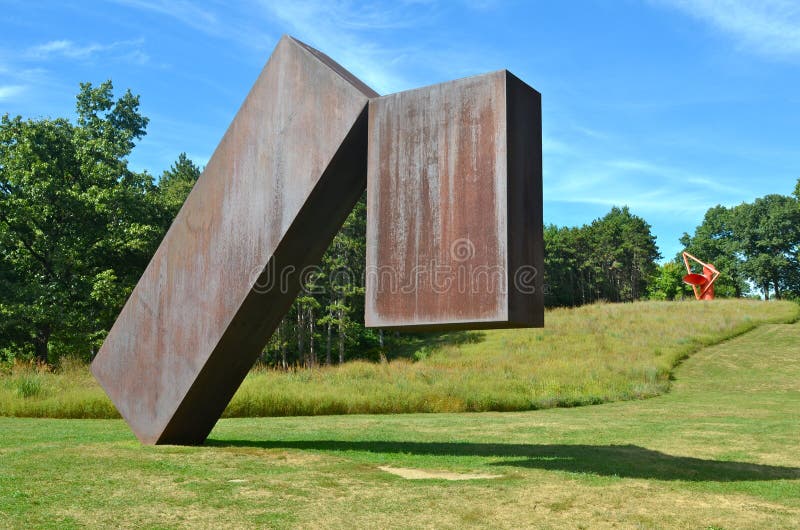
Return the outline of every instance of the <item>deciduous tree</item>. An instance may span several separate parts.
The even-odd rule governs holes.
[[[110,80],[98,86],[82,83],[77,98],[77,119],[75,125],[65,119],[26,119],[4,115],[0,121],[0,262],[0,315],[0,340],[5,351],[32,352],[42,363],[67,350],[91,357],[160,240],[159,207],[153,199],[154,184],[150,175],[129,170],[126,159],[138,138],[143,137],[148,120],[139,113],[139,98],[128,91],[115,100]]]
[[[770,290],[778,300],[783,297],[785,291],[793,291],[796,287],[794,283],[800,272],[798,261],[798,250],[800,246],[800,212],[795,198],[773,194],[756,199],[753,203],[744,203],[734,208],[732,213],[733,237],[743,257],[742,269],[749,279],[761,288],[766,299],[770,297]]]
[[[749,291],[746,275],[743,270],[743,260],[740,250],[740,246],[735,236],[734,229],[734,218],[735,212],[731,209],[718,205],[707,211],[701,224],[696,228],[693,237],[686,233],[679,239],[686,251],[706,262],[712,263],[721,273],[715,284],[715,291],[718,296],[726,296],[739,297]],[[680,256],[676,256],[676,262],[682,262]]]

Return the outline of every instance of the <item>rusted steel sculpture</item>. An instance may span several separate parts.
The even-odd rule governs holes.
[[[541,114],[540,94],[511,74],[505,70],[373,99],[369,105],[367,268],[365,316],[366,326],[389,328],[491,328],[543,326],[543,288]]]
[[[413,283],[394,293],[380,275],[368,285],[367,325],[391,327],[495,327],[543,325],[542,272],[541,120],[539,94],[506,71],[502,71],[382,98],[327,56],[289,37],[282,38],[117,319],[92,366],[93,373],[142,443],[198,444],[204,440],[300,290],[303,269],[318,262],[368,183],[368,264],[378,272],[396,266],[396,280],[427,259],[452,267],[450,291],[446,285]]]
[[[697,300],[713,300],[715,295],[714,292],[714,283],[720,274],[718,270],[711,264],[703,262],[689,253],[684,251],[682,255],[687,272],[687,274],[683,277],[683,281],[692,287],[695,296]],[[702,274],[694,273],[691,268],[689,260],[694,261],[702,267]]]
[[[317,263],[366,186],[367,102],[377,94],[321,53],[285,36],[278,44],[126,304],[93,363],[91,370],[142,443],[195,444],[204,440],[299,291],[298,273],[306,266]]]

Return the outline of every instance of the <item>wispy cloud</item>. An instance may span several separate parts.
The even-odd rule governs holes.
[[[47,71],[39,67],[31,68],[20,62],[11,60],[4,56],[12,54],[0,49],[0,103],[12,103],[17,104],[31,99],[39,86],[52,85],[53,80],[49,78]],[[11,109],[4,108],[0,110],[1,114]]]
[[[220,23],[219,17],[213,12],[194,3],[183,0],[115,0],[116,3],[130,7],[150,11],[173,18],[186,25],[204,31],[209,31],[219,27]]]
[[[499,7],[506,7],[502,1],[494,0],[463,0],[462,4],[463,3],[467,8],[478,11],[485,11],[495,9]]]
[[[24,93],[27,87],[23,85],[0,85],[0,101],[5,101],[12,100],[16,97]]]
[[[611,139],[611,136],[607,133],[599,131],[595,129],[578,125],[573,126],[574,130],[587,137],[597,140],[606,141]]]
[[[742,47],[776,58],[800,58],[800,3],[794,0],[660,0],[659,3],[671,6],[699,19],[706,21],[714,27],[738,39]]]
[[[542,138],[542,148],[544,156],[551,155],[558,155],[573,154],[573,149],[566,142],[559,140],[546,132],[544,132]]]
[[[289,2],[273,2],[266,0],[257,0],[265,13],[290,33],[324,51],[380,93],[391,93],[430,83],[471,75],[500,68],[504,65],[489,46],[474,48],[460,40],[448,37],[446,10],[453,6],[442,2],[419,0],[402,0],[391,2],[366,3],[347,0],[300,0]],[[463,9],[487,8],[490,6],[471,6],[466,2]]]
[[[142,49],[144,39],[117,41],[105,44],[94,43],[80,44],[73,41],[64,39],[51,41],[28,48],[23,54],[24,59],[35,60],[48,60],[53,58],[60,57],[76,60],[88,60],[100,55],[115,54],[119,59],[138,64],[144,64],[149,61],[149,57]]]
[[[573,225],[590,222],[593,217],[602,215],[613,206],[628,206],[634,214],[641,216],[650,223],[663,256],[668,260],[679,251],[678,236],[682,231],[689,231],[702,220],[704,214],[711,205],[718,204],[732,206],[749,199],[746,189],[732,186],[715,175],[703,175],[690,168],[656,162],[643,158],[612,158],[614,153],[600,154],[592,152],[584,148],[573,147],[569,155],[545,155],[544,189],[546,221]]]
[[[90,56],[99,51],[106,49],[108,47],[97,44],[92,44],[81,46],[69,40],[56,40],[35,46],[29,49],[26,54],[28,58],[47,59],[53,56],[62,56],[72,58],[85,58]]]
[[[453,6],[433,0],[404,0],[369,2],[350,0],[298,0],[277,2],[270,0],[243,0],[230,6],[217,2],[195,3],[184,0],[112,0],[117,4],[169,18],[192,29],[213,37],[238,43],[245,49],[263,54],[273,45],[279,36],[268,34],[262,28],[278,26],[280,33],[288,33],[313,46],[322,50],[379,92],[389,93],[448,78],[461,77],[499,68],[504,65],[498,60],[492,60],[491,52],[484,46],[477,50],[451,43],[440,29],[429,34],[424,42],[408,37],[423,28],[441,27],[443,13]],[[463,0],[462,9],[484,10],[493,8],[495,1]],[[441,78],[427,79],[419,71],[442,72]]]
[[[591,135],[584,134],[582,128],[573,127],[569,130],[579,133],[568,137],[546,134],[544,144],[545,172],[544,177],[545,197],[551,202],[610,206],[629,206],[644,216],[683,215],[698,218],[709,206],[709,200],[733,205],[746,199],[746,190],[733,184],[727,179],[673,163],[650,159],[641,155],[626,156],[616,142],[603,141],[611,135],[593,130]]]
[[[670,188],[682,192],[696,193],[711,192],[723,193],[732,196],[737,196],[742,192],[741,188],[724,184],[720,179],[698,174],[692,171],[676,166],[670,166],[655,164],[647,161],[626,159],[609,160],[606,164],[610,168],[643,176],[651,176],[671,184]]]
[[[142,11],[146,11],[170,18],[186,26],[210,36],[235,42],[249,49],[264,51],[275,39],[262,29],[263,25],[258,23],[258,18],[246,2],[237,2],[218,10],[214,10],[207,4],[201,5],[197,3],[184,0],[112,0],[117,4]],[[250,16],[240,16],[243,12]]]
[[[345,1],[312,1],[278,2],[261,1],[261,6],[269,16],[276,19],[297,37],[323,50],[379,92],[384,93],[393,92],[409,88],[412,83],[401,75],[399,64],[416,51],[409,43],[399,47],[389,47],[377,44],[378,40],[370,37],[370,33],[377,31],[398,30],[418,24],[425,24],[425,6],[418,4],[413,7],[405,2],[398,2],[388,10],[381,10]]]
[[[106,65],[112,62],[125,65],[152,66],[150,58],[144,49],[144,38],[103,43],[94,42],[82,43],[67,39],[52,40],[17,50],[0,48],[0,103],[13,102],[15,106],[23,105],[32,105],[43,98],[51,98],[54,90],[68,90],[58,78],[56,62],[84,63],[90,65],[99,62]],[[70,85],[69,90],[75,88]]]

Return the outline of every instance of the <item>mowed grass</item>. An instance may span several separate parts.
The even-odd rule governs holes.
[[[76,420],[0,418],[0,528],[134,527],[159,528],[277,527],[330,528],[521,528],[797,528],[800,517],[800,325],[769,324],[734,339],[697,352],[676,369],[672,392],[652,399],[612,403],[597,406],[509,413],[369,415],[275,418],[222,419],[204,447],[140,446],[121,420]],[[388,468],[438,476],[494,475],[500,478],[456,481],[437,479],[408,480],[383,470]]]
[[[583,405],[656,396],[669,390],[671,371],[678,362],[701,347],[728,339],[764,323],[795,321],[800,315],[800,305],[788,302],[765,302],[750,300],[717,300],[712,303],[682,302],[642,302],[630,304],[605,304],[547,311],[545,329],[464,332],[422,337],[414,356],[419,360],[397,359],[385,363],[353,362],[340,366],[285,372],[264,369],[252,371],[227,408],[223,417],[246,417],[377,413],[515,411]],[[0,416],[75,418],[115,418],[119,415],[84,365],[69,363],[53,374],[22,367],[0,378]]]

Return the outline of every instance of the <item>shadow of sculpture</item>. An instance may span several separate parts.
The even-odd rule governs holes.
[[[486,333],[482,331],[468,330],[460,331],[417,333],[403,333],[405,339],[400,343],[393,346],[390,353],[386,355],[387,359],[406,358],[418,361],[437,349],[444,347],[479,343],[485,340]]]
[[[266,441],[216,440],[208,439],[205,445],[221,447],[252,447],[327,451],[332,452],[355,451],[375,453],[500,458],[505,460],[490,462],[492,466],[508,466],[593,474],[600,476],[652,479],[668,481],[703,481],[722,482],[800,479],[800,468],[759,464],[735,461],[705,459],[672,455],[634,445],[493,444],[487,443],[364,441],[303,440],[295,441]]]

